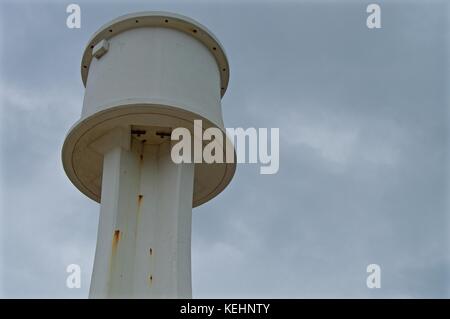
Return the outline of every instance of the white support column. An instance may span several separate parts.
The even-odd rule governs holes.
[[[135,275],[135,297],[166,298],[191,298],[191,228],[194,164],[174,164],[170,156],[170,142],[157,145],[145,145],[142,155],[142,164],[140,190],[142,195],[137,232]]]
[[[133,139],[130,150],[120,146],[111,147],[104,156],[101,207],[96,251],[90,291],[90,298],[191,298],[191,228],[194,164],[174,164],[170,156],[170,141],[157,145],[148,145]]]

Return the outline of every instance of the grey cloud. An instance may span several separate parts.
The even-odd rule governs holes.
[[[240,164],[232,183],[219,197],[193,210],[193,297],[448,297],[448,278],[447,95],[447,7],[441,2],[408,4],[404,1],[383,2],[383,29],[370,32],[365,26],[365,4],[358,2],[319,2],[253,4],[149,3],[111,4],[81,2],[83,17],[82,30],[68,30],[65,26],[65,4],[55,3],[27,4],[2,3],[3,36],[2,47],[2,220],[3,247],[0,259],[4,297],[86,297],[95,246],[99,206],[78,192],[69,182],[61,168],[60,149],[65,133],[80,114],[83,94],[79,71],[82,50],[91,34],[103,23],[119,15],[138,10],[170,10],[193,17],[213,31],[224,45],[231,63],[231,83],[223,101],[224,119],[227,127],[280,127],[280,171],[275,176],[259,175],[259,165]],[[65,287],[65,267],[70,263],[79,263],[84,271],[82,290],[70,290]],[[382,268],[382,289],[366,289],[366,265],[377,262]]]

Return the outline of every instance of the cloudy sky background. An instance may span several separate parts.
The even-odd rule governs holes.
[[[68,180],[62,168],[60,153],[65,134],[80,115],[84,91],[79,71],[82,52],[90,36],[103,24],[119,15],[142,10],[172,11],[195,19],[209,28],[224,45],[230,62],[231,82],[222,104],[226,127],[280,127],[280,169],[277,175],[259,175],[259,165],[241,164],[228,188],[215,199],[194,210],[192,246],[193,297],[284,297],[288,298],[313,297],[448,297],[450,284],[448,161],[448,9],[443,1],[382,1],[382,30],[368,30],[365,24],[369,1],[251,2],[142,1],[133,3],[92,1],[78,1],[82,10],[82,29],[67,29],[66,22],[68,1],[0,1],[0,85],[1,101],[0,124],[1,136],[0,297],[48,297],[87,298],[95,248],[99,206],[79,192]],[[66,266],[73,262],[82,267],[82,289],[66,289]],[[378,263],[382,269],[382,289],[366,288],[366,265]]]

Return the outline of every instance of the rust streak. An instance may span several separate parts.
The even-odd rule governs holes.
[[[115,230],[114,233],[112,243],[112,253],[114,256],[117,250],[118,244],[120,240],[120,230]]]
[[[152,285],[153,277],[151,274],[149,277],[149,286],[151,286]]]
[[[141,195],[138,195],[137,206],[136,218],[135,231],[135,238],[137,235],[139,227],[137,226],[141,223],[140,222],[141,206],[143,198],[143,195],[139,194]]]

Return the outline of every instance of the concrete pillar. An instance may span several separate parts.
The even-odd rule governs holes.
[[[194,164],[174,164],[170,156],[170,139],[160,144],[147,144],[133,138],[129,150],[120,145],[115,145],[105,151],[103,165],[103,174],[100,216],[96,251],[90,293],[90,298],[192,298],[191,282],[191,229]],[[105,145],[104,139],[100,144]]]

